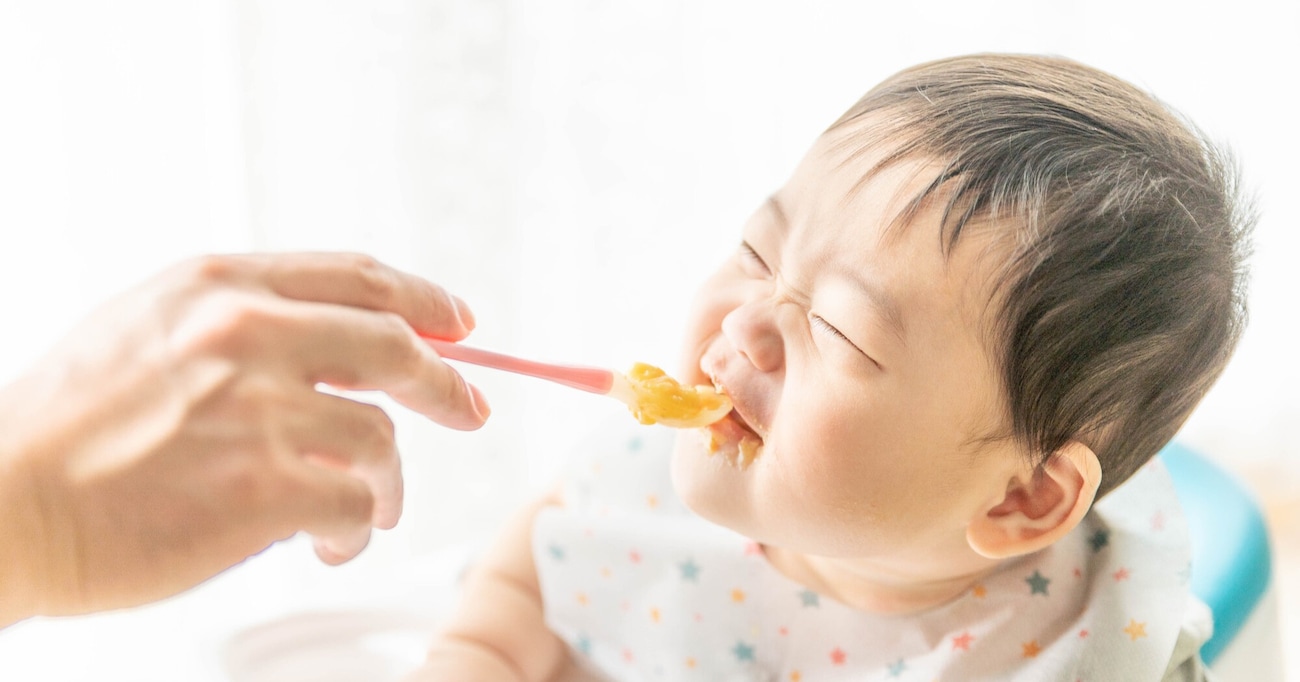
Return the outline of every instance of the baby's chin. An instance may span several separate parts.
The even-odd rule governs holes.
[[[737,433],[719,438],[719,428],[682,430],[678,433],[671,461],[672,484],[678,496],[691,511],[712,522],[743,534],[751,534],[755,529],[745,527],[745,520],[754,518],[751,508],[752,475],[757,461],[761,458],[762,446]],[[721,424],[722,434],[729,433],[731,427]]]

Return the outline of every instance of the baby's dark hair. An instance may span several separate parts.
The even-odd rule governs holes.
[[[904,159],[923,157],[937,160],[943,169],[899,216],[904,223],[928,202],[943,201],[939,248],[950,253],[964,229],[977,220],[1014,228],[1000,241],[1012,252],[997,282],[990,341],[1006,393],[1013,436],[1041,461],[1071,440],[1081,440],[1098,455],[1104,473],[1098,498],[1122,483],[1171,439],[1225,367],[1245,324],[1245,257],[1254,212],[1242,207],[1235,163],[1196,128],[1139,89],[1104,72],[1062,58],[1016,55],[972,55],[927,63],[902,71],[871,90],[830,128],[860,125],[866,138],[889,147],[877,170]]]

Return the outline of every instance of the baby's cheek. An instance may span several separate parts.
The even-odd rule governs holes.
[[[874,496],[875,480],[866,464],[852,452],[827,441],[813,430],[795,438],[783,438],[778,441],[769,440],[763,457],[770,457],[783,474],[784,484],[790,487],[797,498],[812,506],[823,508],[849,509],[859,513],[867,506],[866,502]]]
[[[803,429],[796,440],[782,444],[794,451],[809,487],[818,489],[825,497],[845,506],[857,509],[880,506],[896,496],[908,496],[915,492],[911,487],[918,472],[919,459],[908,451],[908,442],[871,415],[851,415],[835,414],[829,408],[819,416],[809,414],[807,420],[811,428]]]

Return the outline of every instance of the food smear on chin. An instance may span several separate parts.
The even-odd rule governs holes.
[[[706,426],[724,417],[731,409],[731,402],[726,396],[707,386],[686,387],[657,367],[643,363],[636,363],[627,376],[636,397],[636,403],[629,408],[638,421],[647,425],[658,423],[677,428],[694,428]]]
[[[758,454],[759,446],[759,442],[747,437],[740,441],[736,458],[736,463],[743,468],[748,466]]]

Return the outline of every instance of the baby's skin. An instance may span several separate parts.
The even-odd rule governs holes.
[[[1008,252],[989,222],[972,222],[952,251],[944,254],[939,237],[943,196],[934,197],[905,224],[894,218],[940,171],[936,159],[914,158],[868,174],[890,145],[863,146],[862,120],[820,137],[790,178],[744,225],[739,246],[702,287],[693,302],[678,375],[686,384],[714,384],[733,400],[735,412],[713,428],[681,431],[671,460],[673,484],[683,501],[699,516],[756,540],[774,569],[820,594],[866,612],[908,614],[950,601],[1008,559],[1040,550],[1069,533],[1089,511],[1102,477],[1097,456],[1083,443],[1070,440],[1038,467],[1013,437],[989,342],[995,278]],[[552,680],[570,665],[563,642],[547,630],[530,541],[533,518],[545,505],[564,505],[556,492],[523,509],[465,580],[462,603],[432,645],[427,663],[412,680]],[[743,440],[761,442],[752,457],[736,458]]]

